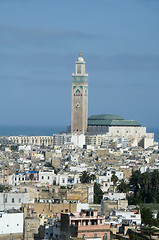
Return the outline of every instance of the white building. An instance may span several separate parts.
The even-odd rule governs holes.
[[[80,183],[80,180],[78,172],[77,174],[69,173],[66,172],[62,174],[58,174],[58,184],[61,186],[66,186],[73,185],[77,183]]]
[[[85,145],[85,135],[83,134],[72,134],[71,141],[74,145],[75,146],[82,148],[83,148],[83,145]]]
[[[58,178],[56,174],[55,175],[54,170],[50,171],[39,171],[39,182],[44,183],[46,183],[50,185],[56,185],[58,180]]]
[[[26,176],[25,172],[21,172],[17,173],[15,175],[15,173],[11,175],[9,175],[9,185],[16,186],[18,185],[22,182],[26,180]]]
[[[141,216],[140,212],[130,211],[114,210],[112,216],[116,216],[118,219],[118,221],[122,223],[123,221],[127,221],[132,224],[141,225]]]
[[[106,193],[108,194],[104,194],[103,197],[104,200],[108,199],[111,200],[119,200],[124,199],[122,200],[126,199],[126,193]]]
[[[8,213],[0,212],[0,236],[2,236],[2,234],[12,234],[23,233],[23,213]]]
[[[29,203],[29,193],[25,193],[9,192],[7,193],[5,192],[1,193],[0,194],[0,211],[5,211],[11,209],[15,209],[19,210],[22,205],[22,203]]]
[[[84,171],[87,171],[87,167],[86,167],[85,163],[81,163],[80,165],[72,166],[70,166],[70,172],[76,172],[80,173]]]

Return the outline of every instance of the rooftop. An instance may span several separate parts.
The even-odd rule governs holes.
[[[88,118],[88,125],[91,126],[141,126],[137,121],[133,120],[126,120],[120,116],[116,115],[111,115],[106,114],[102,115],[93,115]]]

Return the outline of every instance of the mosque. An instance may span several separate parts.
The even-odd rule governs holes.
[[[135,140],[135,145],[141,145],[146,148],[154,145],[154,133],[146,133],[146,127],[142,127],[137,121],[133,120],[127,120],[117,115],[110,115],[106,114],[102,115],[95,115],[88,117],[88,75],[85,71],[85,62],[80,51],[80,55],[75,63],[75,73],[72,74],[72,106],[71,129],[71,135],[82,135],[90,136],[104,135],[114,137],[127,137]]]

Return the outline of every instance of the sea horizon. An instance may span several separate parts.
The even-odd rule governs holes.
[[[54,134],[58,134],[67,130],[67,127],[65,126],[9,126],[5,125],[7,126],[0,126],[0,136],[51,136]],[[155,141],[159,142],[159,127],[152,127],[148,126],[150,127],[146,127],[147,131],[147,133],[154,133],[154,135]]]

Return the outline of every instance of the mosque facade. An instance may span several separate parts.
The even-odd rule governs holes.
[[[111,115],[107,114],[99,115],[95,115],[88,117],[88,75],[85,71],[85,62],[83,58],[81,53],[77,60],[75,66],[75,73],[72,74],[72,109],[71,130],[71,134],[79,136],[83,134],[83,135],[87,135],[87,138],[91,138],[98,135],[105,135],[111,137],[127,137],[135,140],[136,141],[135,145],[142,144],[140,143],[146,142],[148,147],[154,144],[154,133],[146,133],[146,127],[142,127],[137,121],[133,120],[127,120],[117,115]]]

